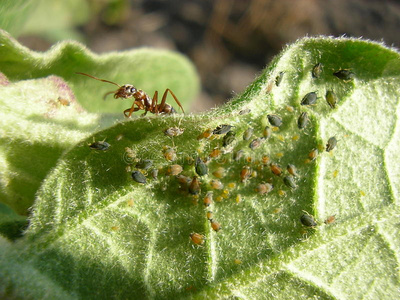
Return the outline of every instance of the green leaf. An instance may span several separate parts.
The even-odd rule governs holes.
[[[100,115],[85,112],[77,102],[72,91],[63,79],[53,76],[41,79],[22,81],[15,83],[10,83],[6,77],[0,73],[0,173],[0,202],[7,204],[20,214],[26,215],[28,209],[33,203],[35,194],[44,178],[63,152],[98,129],[102,120]]]
[[[15,240],[21,237],[23,232],[28,225],[27,217],[21,216],[14,212],[11,208],[4,204],[0,203],[0,233],[11,240]]]
[[[56,75],[61,77],[69,83],[79,102],[85,109],[91,112],[118,113],[122,116],[122,112],[132,105],[132,101],[114,100],[111,95],[106,101],[102,101],[105,93],[116,90],[115,86],[108,83],[100,82],[74,72],[82,72],[121,84],[130,83],[145,91],[152,97],[156,89],[162,95],[166,88],[170,88],[176,95],[186,110],[191,101],[197,93],[199,88],[199,80],[193,65],[184,56],[170,51],[147,48],[98,55],[91,52],[78,42],[62,42],[56,45],[46,52],[42,53],[33,52],[18,43],[4,31],[0,31],[0,69],[11,81],[44,77],[51,75]],[[168,98],[167,103],[174,103],[172,98]]]
[[[87,1],[71,0],[60,1],[44,0],[10,0],[3,0],[0,9],[0,28],[6,30],[15,36],[34,34],[44,36],[54,42],[60,40],[62,36],[68,34],[69,38],[73,37],[81,39],[81,35],[73,28],[88,21],[90,14],[90,8]]]
[[[141,298],[174,299],[182,298],[211,299],[239,298],[244,299],[394,299],[399,298],[399,253],[400,237],[398,230],[400,187],[399,114],[400,57],[398,52],[375,43],[355,39],[305,38],[286,48],[245,92],[223,107],[201,115],[150,116],[119,124],[95,134],[96,141],[106,138],[111,147],[104,151],[88,148],[91,136],[66,153],[46,179],[39,192],[25,241],[27,265],[62,288],[68,295],[86,299],[98,298],[137,299]],[[203,159],[212,156],[207,163],[209,174],[199,177],[201,190],[198,198],[180,188],[177,178],[166,175],[171,164],[183,165],[183,174],[191,178],[196,175],[193,161],[199,156]],[[221,135],[199,139],[207,129],[214,129],[223,124],[231,125],[235,136],[233,151],[244,150],[244,158],[234,161],[229,146],[223,148]],[[151,168],[144,172],[148,182],[143,184],[133,181],[130,173],[140,159],[151,159],[155,168],[160,169],[157,181],[151,178]],[[267,114],[276,114],[282,118],[283,125],[273,130],[270,138],[249,144],[256,138],[262,138],[265,126],[269,124]],[[311,92],[317,92],[317,103],[312,106],[299,105],[304,96]],[[339,100],[333,110],[325,100],[326,90],[333,90]],[[354,78],[346,82],[332,74],[345,68],[354,73]],[[300,223],[302,214],[311,214],[318,224],[314,229]],[[301,112],[308,112],[310,121],[302,131],[296,125]],[[164,130],[171,127],[183,128],[184,134],[174,137],[165,136]],[[204,245],[195,245],[189,237],[192,232],[205,235]],[[175,148],[177,159],[172,162],[165,160],[166,147]],[[219,222],[223,228],[216,233],[207,217],[207,211],[213,211],[213,222]],[[324,151],[327,140],[334,136],[337,140],[337,147],[329,152]],[[296,166],[298,175],[290,180],[285,166],[290,163]],[[263,183],[273,184],[274,190],[262,195],[257,191]],[[205,209],[202,201],[209,191],[213,191],[213,204]],[[272,161],[283,167],[281,176],[274,175],[269,165]],[[311,74],[316,63],[322,63],[323,71],[316,79]],[[250,127],[255,130],[249,140],[243,140],[243,133]],[[320,151],[314,161],[308,156],[314,148]],[[214,181],[218,176],[224,187],[220,191]],[[337,222],[325,224],[324,220],[334,215]],[[224,175],[214,174],[220,167],[224,168]],[[284,183],[293,182],[297,187],[293,189]],[[282,76],[278,87],[276,76]]]

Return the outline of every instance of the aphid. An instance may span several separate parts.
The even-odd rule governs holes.
[[[235,133],[233,131],[229,131],[223,138],[223,147],[227,147],[228,145],[232,144],[232,143],[235,139]]]
[[[239,110],[239,115],[242,115],[247,114],[251,112],[251,109],[247,108],[245,109],[244,109],[240,111]]]
[[[190,237],[193,243],[197,245],[201,245],[203,244],[205,240],[205,236],[197,233],[192,233],[191,232]]]
[[[190,177],[182,175],[177,175],[176,178],[181,185],[183,185],[183,187],[188,187],[190,184],[192,180]]]
[[[335,137],[331,137],[331,139],[330,137],[326,145],[326,151],[329,152],[335,148],[337,143],[337,141]]]
[[[197,176],[194,176],[189,186],[188,190],[190,194],[195,195],[199,194],[200,192],[200,182]]]
[[[297,172],[297,171],[296,167],[292,164],[288,164],[287,166],[287,170],[289,173],[290,174],[296,177],[298,177]]]
[[[243,140],[249,140],[253,134],[254,129],[252,128],[248,128],[243,134]]]
[[[220,180],[214,179],[210,181],[210,186],[214,189],[220,190],[223,189],[223,185]]]
[[[234,259],[234,263],[238,265],[242,264],[242,261],[239,259]]]
[[[259,147],[265,139],[266,138],[257,138],[253,140],[249,145],[249,147],[253,150],[259,148]]]
[[[265,165],[266,164],[268,163],[270,159],[269,158],[268,156],[264,155],[261,160],[261,163]]]
[[[283,71],[278,74],[278,75],[275,79],[275,85],[278,86],[279,86],[283,78],[283,76],[285,72],[283,72]]]
[[[268,183],[262,183],[257,186],[256,191],[257,192],[262,195],[263,194],[265,194],[271,192],[273,189],[274,188],[272,184]]]
[[[314,160],[317,158],[319,152],[317,148],[314,148],[308,155],[308,156],[312,162]]]
[[[282,173],[282,169],[278,164],[274,163],[270,163],[270,169],[272,173],[278,176],[280,176]]]
[[[242,197],[239,193],[236,197],[235,201],[237,202],[235,203],[240,203],[242,201]]]
[[[290,105],[286,106],[286,110],[292,113],[293,111],[294,113],[294,107],[292,106],[288,106]]]
[[[110,145],[110,144],[104,141],[96,141],[89,145],[90,149],[102,151],[105,151],[109,149]]]
[[[221,152],[222,151],[218,148],[214,148],[211,152],[209,156],[209,157],[214,158],[220,156]]]
[[[213,192],[208,192],[205,197],[203,201],[203,204],[207,207],[211,205],[213,201]]]
[[[177,156],[176,153],[174,149],[170,147],[166,147],[163,152],[164,156],[168,161],[172,161],[176,160]]]
[[[309,120],[307,112],[302,112],[299,117],[297,123],[298,127],[300,130],[305,128],[307,125]]]
[[[133,171],[131,175],[133,180],[139,183],[141,183],[145,184],[147,181],[145,176],[139,171]]]
[[[145,115],[148,111],[154,114],[171,114],[176,112],[174,108],[170,105],[166,103],[168,92],[171,94],[175,101],[184,113],[183,107],[173,92],[168,88],[165,91],[162,97],[161,103],[158,105],[158,91],[155,91],[154,95],[152,98],[143,91],[139,89],[137,89],[132,85],[128,84],[122,85],[106,80],[98,78],[88,74],[77,72],[77,74],[83,75],[104,82],[113,84],[119,87],[116,91],[108,92],[105,96],[109,94],[114,94],[114,99],[121,98],[127,99],[132,98],[135,100],[131,107],[125,110],[124,113],[125,117],[130,118],[133,112],[141,110],[145,110]]]
[[[218,167],[212,174],[216,177],[220,179],[224,177],[225,169],[222,167]]]
[[[208,220],[211,220],[213,217],[213,212],[211,211],[207,211],[207,214],[206,215]]]
[[[309,227],[313,227],[317,226],[317,224],[312,216],[307,214],[303,214],[300,219],[301,223],[306,226]]]
[[[197,137],[198,140],[202,139],[206,138],[205,139],[209,138],[213,135],[213,131],[212,129],[208,129],[206,130]]]
[[[130,199],[127,201],[127,205],[130,207],[133,207],[134,205],[134,199]]]
[[[210,220],[210,224],[213,230],[217,232],[221,229],[221,227],[220,223],[217,222],[212,219]]]
[[[243,150],[239,150],[233,153],[233,158],[235,161],[239,161],[243,155],[244,153],[244,151]]]
[[[316,92],[309,92],[311,93],[307,93],[303,98],[300,104],[303,105],[312,105],[316,104],[317,99],[317,95]]]
[[[276,214],[281,212],[282,210],[282,208],[280,207],[276,208],[273,210],[273,214],[274,212]]]
[[[351,81],[354,77],[354,73],[347,69],[344,69],[337,71],[333,73],[333,75],[342,80],[346,82]]]
[[[70,101],[69,100],[64,98],[58,97],[58,99],[57,99],[60,104],[64,106],[68,106],[70,105]]]
[[[240,174],[241,182],[245,182],[248,178],[249,179],[252,173],[252,171],[250,167],[248,166],[244,166],[241,171]]]
[[[176,165],[171,165],[167,167],[166,174],[166,175],[171,176],[175,176],[180,174],[183,170],[182,166],[175,164]]]
[[[207,166],[200,157],[197,157],[195,164],[195,169],[196,173],[200,176],[203,176],[208,174],[208,168]]]
[[[158,176],[158,174],[159,170],[157,168],[153,168],[150,172],[151,175],[154,180],[157,180]]]
[[[139,161],[135,166],[136,168],[146,170],[150,168],[153,164],[153,161],[149,159],[143,159]]]
[[[271,134],[272,136],[272,131],[270,127],[268,126],[266,126],[263,131],[263,135],[266,139],[270,138]]]
[[[281,158],[285,155],[284,154],[283,152],[279,152],[275,154],[277,158]]]
[[[183,134],[184,130],[184,129],[176,127],[172,127],[167,129],[164,131],[164,134],[170,137],[178,136],[182,134]]]
[[[229,182],[231,183],[227,183],[229,184],[227,185],[229,189],[234,189],[236,185],[234,182]]]
[[[286,193],[285,191],[280,189],[279,191],[278,189],[278,194],[283,197],[284,195],[285,197]]]
[[[276,127],[280,127],[282,124],[282,118],[280,116],[276,115],[267,115],[268,120],[271,125]]]
[[[229,132],[233,126],[231,125],[223,124],[218,126],[213,130],[213,132],[211,133],[218,135],[225,134]]]
[[[285,185],[292,189],[296,189],[297,188],[297,184],[296,186],[293,176],[289,175],[283,178],[283,181]]]
[[[327,219],[323,222],[328,225],[329,224],[331,224],[335,222],[335,215],[334,215],[327,217]]]
[[[323,70],[323,65],[320,63],[318,63],[313,67],[312,72],[312,77],[315,78],[319,78]]]
[[[326,93],[326,100],[328,104],[331,108],[335,108],[337,103],[337,99],[336,94],[332,91],[328,90]]]

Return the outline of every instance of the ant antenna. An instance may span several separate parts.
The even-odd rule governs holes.
[[[111,81],[106,80],[102,79],[100,79],[91,75],[84,73],[80,72],[76,72],[76,74],[78,74],[86,76],[96,80],[104,82],[113,84],[119,87],[121,87],[120,85]]]

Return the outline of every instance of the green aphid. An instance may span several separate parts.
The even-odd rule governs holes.
[[[225,147],[231,144],[232,144],[235,139],[235,133],[233,131],[229,131],[223,138],[223,147]]]
[[[143,159],[139,161],[135,166],[136,168],[146,170],[150,168],[153,164],[153,161],[149,159]]]
[[[263,136],[267,139],[271,137],[272,133],[272,129],[268,126],[266,126],[263,131]]]
[[[294,180],[293,176],[289,175],[283,178],[283,181],[285,185],[292,189],[296,189],[297,187],[297,186]]]
[[[313,67],[312,72],[312,77],[315,78],[319,78],[321,74],[323,71],[323,65],[320,63],[318,63]]]
[[[305,226],[309,227],[313,227],[317,226],[317,224],[312,216],[307,214],[303,214],[300,219],[301,223]]]
[[[133,171],[131,175],[133,180],[139,183],[141,183],[145,184],[147,181],[145,176],[139,171]]]
[[[279,86],[283,78],[283,76],[285,72],[283,72],[283,71],[278,74],[278,75],[275,79],[275,85],[278,86]]]
[[[308,114],[307,112],[302,112],[299,117],[297,123],[299,129],[304,129],[307,125],[309,121]]]
[[[280,116],[276,115],[267,115],[268,120],[271,125],[276,127],[280,127],[282,124],[282,118]]]
[[[326,145],[326,151],[329,152],[335,148],[337,143],[337,141],[335,137],[331,137],[331,139],[330,137]]]
[[[248,128],[243,134],[243,140],[249,140],[253,134],[254,129],[252,128]]]
[[[307,93],[303,98],[300,104],[303,105],[315,105],[317,100],[317,96],[316,92],[309,92],[311,93]]]
[[[96,141],[89,145],[90,149],[102,151],[105,151],[109,149],[110,145],[110,144],[104,141]]]
[[[349,70],[347,69],[341,69],[341,70],[334,72],[333,75],[342,80],[346,82],[351,81],[354,77],[355,74]]]
[[[328,90],[326,93],[326,100],[328,104],[331,108],[335,108],[337,103],[337,99],[336,94],[332,91]]]
[[[208,168],[207,166],[200,157],[197,157],[195,165],[195,169],[196,173],[200,176],[203,176],[208,174]]]

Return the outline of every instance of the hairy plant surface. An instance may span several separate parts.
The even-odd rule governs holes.
[[[398,53],[379,44],[355,39],[305,38],[286,48],[243,93],[224,106],[200,115],[152,115],[116,124],[80,141],[63,156],[42,183],[36,198],[26,235],[12,245],[5,239],[0,245],[0,276],[3,288],[0,293],[22,298],[61,299],[175,299],[184,298],[207,299],[310,299],[394,299],[399,297],[399,207],[400,193],[399,114],[400,58]]]

